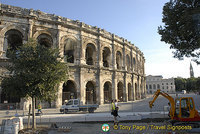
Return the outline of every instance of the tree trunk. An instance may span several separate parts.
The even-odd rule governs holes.
[[[35,97],[32,97],[32,128],[35,129],[36,129],[36,125],[35,112]]]

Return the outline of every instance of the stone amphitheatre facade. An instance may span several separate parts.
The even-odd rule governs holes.
[[[68,81],[60,84],[58,95],[58,99],[51,104],[55,107],[61,106],[63,102],[71,97],[80,99],[84,105],[92,103],[100,104],[109,103],[113,99],[117,99],[120,101],[132,101],[144,98],[146,93],[144,66],[145,61],[143,53],[135,46],[125,39],[110,33],[102,29],[85,24],[82,22],[72,20],[52,14],[48,14],[40,11],[39,10],[25,9],[8,5],[0,4],[0,46],[1,58],[0,62],[1,72],[1,79],[7,74],[5,66],[8,63],[6,55],[8,49],[14,49],[19,45],[26,43],[29,38],[35,38],[40,45],[44,45],[48,47],[52,47],[59,48],[61,54],[70,57],[64,62],[68,63],[70,70],[70,76]],[[7,101],[11,103],[18,100],[9,98],[5,98],[4,93],[0,90],[0,97],[1,95],[0,103]],[[21,104],[24,102],[21,98]]]

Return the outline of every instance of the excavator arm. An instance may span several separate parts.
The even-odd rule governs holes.
[[[171,96],[164,92],[162,92],[159,90],[157,90],[154,95],[154,96],[153,100],[149,102],[149,107],[152,108],[153,104],[159,95],[161,95],[167,99],[169,100],[171,108],[170,109],[170,116],[172,120],[174,118],[175,110],[175,104],[174,100]]]

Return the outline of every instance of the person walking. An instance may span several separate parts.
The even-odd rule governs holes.
[[[112,99],[111,106],[111,115],[113,115],[115,108],[115,104],[113,100]]]
[[[117,117],[121,117],[118,115],[118,107],[116,107],[113,113],[114,119],[114,125],[117,125],[117,127],[119,122],[117,118]]]
[[[118,107],[118,104],[117,99],[115,99],[115,107]],[[120,108],[118,108],[118,109],[119,109]]]
[[[40,103],[38,105],[38,114],[39,112],[42,113],[42,107]]]

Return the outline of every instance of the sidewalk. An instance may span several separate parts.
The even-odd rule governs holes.
[[[64,122],[104,122],[113,121],[113,115],[112,117],[111,113],[88,113],[84,114],[78,113],[80,114],[75,113],[73,114],[55,114],[48,115],[36,116],[36,121],[39,123],[47,123]],[[135,113],[129,112],[119,112],[120,118],[118,118],[120,122],[121,121],[140,121],[143,119],[147,119],[164,118],[168,118],[167,114],[169,113],[167,112],[147,112],[133,112]],[[24,123],[27,123],[28,119],[28,118],[26,115],[23,119]]]
[[[113,117],[110,112],[98,113],[79,113],[61,114],[59,111],[59,109],[43,109],[43,113],[45,113],[41,116],[36,116],[36,119],[38,123],[46,123],[65,122],[104,122],[113,121]],[[120,121],[130,121],[146,119],[164,118],[168,118],[167,114],[169,113],[167,112],[163,112],[160,111],[156,112],[119,112],[120,117],[119,120]],[[9,111],[9,114],[6,114],[7,111],[0,111],[0,124],[3,119],[8,119],[16,115],[16,111]],[[20,111],[17,111],[18,116],[24,117],[23,118],[23,122],[26,123],[28,122],[28,111],[18,110]],[[5,116],[2,116],[3,115]],[[32,120],[32,117],[31,118]]]

